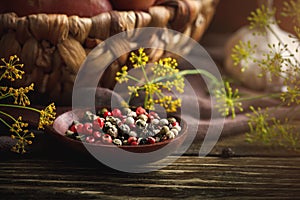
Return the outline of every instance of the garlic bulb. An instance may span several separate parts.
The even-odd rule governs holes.
[[[269,25],[276,34],[281,41],[279,41],[271,31],[267,30],[265,35],[253,35],[254,30],[249,30],[248,27],[243,27],[238,30],[228,41],[225,47],[225,68],[228,73],[234,78],[238,80],[247,87],[251,89],[257,90],[272,91],[283,91],[285,87],[284,88],[283,80],[288,74],[290,66],[287,62],[281,63],[281,75],[284,77],[280,77],[272,75],[269,71],[265,72],[257,64],[251,60],[247,63],[247,66],[242,73],[242,68],[245,67],[246,63],[242,61],[238,66],[234,66],[233,61],[231,57],[233,47],[239,43],[239,41],[246,42],[250,41],[251,44],[256,46],[255,53],[251,56],[256,60],[261,60],[264,58],[264,54],[270,53],[270,49],[267,45],[273,45],[278,46],[279,42],[284,43],[281,45],[288,45],[288,48],[294,53],[296,58],[300,58],[300,53],[295,51],[299,44],[294,41],[293,36],[291,38],[291,34],[283,30],[276,24]],[[284,51],[280,54],[284,57],[290,56],[290,52]],[[263,74],[263,77],[259,77],[260,74]],[[291,75],[289,72],[289,76]]]

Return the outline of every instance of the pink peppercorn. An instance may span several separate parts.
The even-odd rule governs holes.
[[[135,146],[139,145],[138,144],[138,142],[136,141],[134,141],[130,143],[130,145]]]
[[[85,138],[86,142],[90,143],[94,143],[95,142],[95,138],[92,136],[88,136],[87,138],[86,136],[86,140]]]
[[[120,118],[122,117],[122,113],[120,109],[116,108],[112,110],[112,116]]]
[[[103,113],[103,117],[106,118],[108,116],[112,116],[112,113],[108,111],[106,111]]]
[[[104,119],[102,118],[96,118],[93,122],[93,128],[95,129],[99,129],[103,128],[104,124]]]
[[[77,133],[76,125],[74,124],[68,129],[71,131],[75,133],[76,131]]]
[[[108,134],[104,134],[102,137],[102,142],[105,144],[111,144],[112,143],[112,139],[110,135]]]
[[[99,131],[95,131],[94,130],[93,135],[95,139],[99,139],[103,136],[102,135]]]
[[[148,114],[151,116],[152,116],[157,119],[159,118],[158,114],[155,112],[152,111]]]
[[[142,107],[140,106],[136,109],[136,113],[137,115],[146,114],[146,110]]]
[[[152,144],[154,144],[156,141],[156,139],[152,137],[149,137],[147,138],[149,143]]]
[[[134,142],[137,142],[137,138],[135,137],[129,137],[127,141],[128,144],[130,144]]]
[[[179,126],[179,123],[176,121],[177,122],[173,122],[172,124],[173,128],[175,126]]]
[[[154,116],[149,114],[145,116],[149,117],[147,119],[147,123],[151,123],[154,118]]]
[[[82,133],[87,135],[91,135],[93,132],[93,130],[92,125],[93,127],[92,123],[85,123],[83,126]]]
[[[135,129],[137,127],[135,126],[137,125],[133,124],[128,125],[131,127],[129,128]]]
[[[79,123],[80,124],[76,124],[75,127],[77,133],[83,133],[83,124]]]

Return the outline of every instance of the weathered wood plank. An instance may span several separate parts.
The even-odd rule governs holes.
[[[30,159],[26,160],[11,160],[0,162],[0,193],[2,197],[26,197],[31,198],[40,197],[57,197],[57,195],[66,198],[84,199],[95,198],[114,199],[129,198],[133,197],[138,199],[183,198],[231,198],[231,199],[244,197],[251,199],[294,199],[300,196],[300,158],[274,158],[240,157],[228,159],[222,159],[214,157],[201,158],[194,156],[183,156],[169,166],[158,171],[149,173],[137,174],[122,173],[105,167],[95,162],[78,162],[75,160],[67,160],[63,161]]]

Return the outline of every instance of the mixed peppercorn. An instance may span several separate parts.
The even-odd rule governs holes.
[[[121,110],[117,108],[110,110],[104,107],[95,114],[89,111],[85,112],[84,117],[80,122],[75,120],[66,132],[66,136],[78,140],[89,143],[104,144],[114,144],[119,146],[124,145],[139,145],[152,144],[168,140],[173,139],[181,132],[181,126],[174,117],[164,118],[160,118],[156,112],[147,112],[143,107],[139,107],[134,111],[129,108],[125,108]]]

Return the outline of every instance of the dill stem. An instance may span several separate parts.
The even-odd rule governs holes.
[[[37,108],[23,106],[17,105],[4,104],[0,104],[0,107],[9,107],[16,108],[25,109],[33,111],[40,113],[40,110],[36,109]]]
[[[0,118],[0,121],[6,126],[10,129],[10,131],[14,130],[12,131],[17,134],[18,137],[21,137],[19,133],[13,129],[13,127],[6,122],[3,118]]]
[[[130,75],[126,75],[127,77],[128,78],[139,83],[144,84],[143,82],[135,77]]]
[[[14,121],[15,123],[17,121],[14,117],[7,113],[2,111],[0,111],[0,115],[1,114],[8,117]]]
[[[259,99],[266,97],[275,98],[280,97],[281,93],[277,93],[273,94],[268,94],[255,96],[251,97],[239,98],[239,101],[247,101]]]
[[[0,77],[0,82],[2,80],[4,76],[6,71],[2,73]],[[6,68],[6,70],[7,70],[7,69]]]
[[[145,70],[144,65],[142,65],[141,68],[145,78],[146,82],[149,83],[149,80]]]
[[[180,76],[191,75],[199,74],[203,75],[207,77],[214,83],[219,83],[218,79],[210,73],[207,71],[199,69],[194,69],[196,70],[184,70],[177,73],[169,76],[165,76],[159,77],[151,81],[152,83],[156,83],[162,81],[166,79],[175,78],[176,76]]]
[[[5,94],[2,96],[0,96],[0,100],[7,98],[14,95],[10,94]]]
[[[0,121],[9,128],[12,129],[12,125],[11,127],[4,119],[0,118]]]

